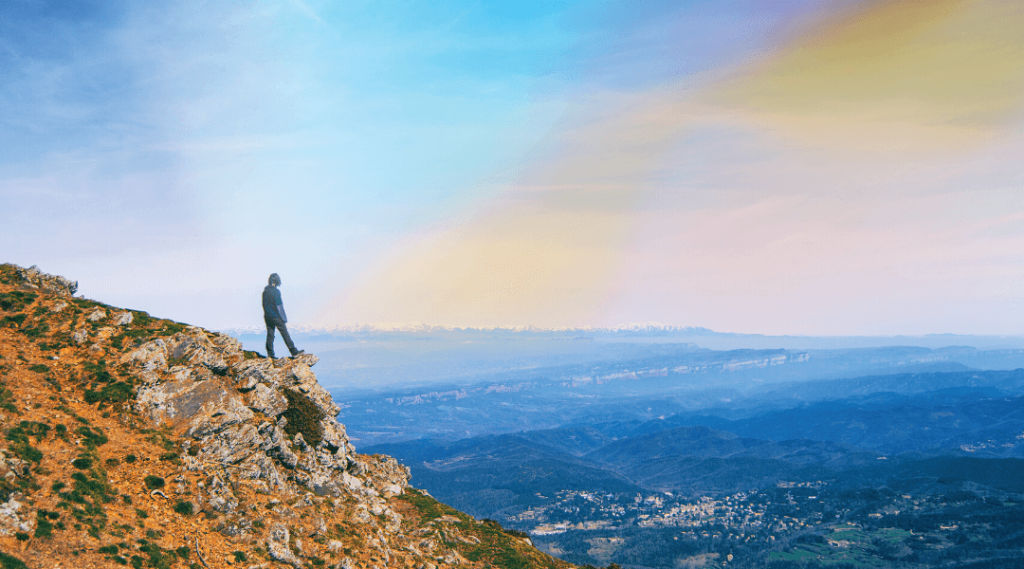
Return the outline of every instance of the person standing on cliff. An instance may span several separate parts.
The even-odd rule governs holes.
[[[291,339],[286,326],[287,317],[283,307],[281,292],[277,287],[282,283],[278,273],[274,273],[269,276],[268,283],[262,294],[262,302],[267,330],[266,350],[268,358],[274,358],[275,329],[279,330],[284,341],[292,357],[302,354],[304,350],[297,350]]]

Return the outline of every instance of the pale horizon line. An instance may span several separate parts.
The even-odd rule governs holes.
[[[699,326],[687,326],[663,324],[659,322],[622,324],[615,326],[546,327],[528,325],[500,326],[473,326],[439,325],[416,322],[402,325],[355,324],[351,325],[319,326],[303,325],[289,326],[290,331],[300,333],[362,333],[395,332],[415,333],[422,332],[498,332],[531,333],[556,332],[565,333],[579,332],[584,333],[609,333],[632,332],[690,334],[729,336],[744,336],[790,338],[920,338],[945,336],[987,338],[1024,338],[1024,334],[1020,335],[1008,334],[963,334],[948,332],[917,334],[769,334],[753,332],[725,332]],[[265,333],[266,328],[262,326],[236,326],[215,329],[219,332],[246,334]]]

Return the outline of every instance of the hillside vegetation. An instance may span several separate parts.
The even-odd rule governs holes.
[[[233,338],[137,311],[122,309],[74,296],[76,282],[11,265],[0,266],[0,568],[71,567],[267,567],[418,568],[459,567],[558,568],[570,566],[537,550],[521,534],[472,518],[409,486],[409,471],[387,456],[358,454],[335,417],[339,410],[311,371],[316,356],[271,360],[243,350]]]

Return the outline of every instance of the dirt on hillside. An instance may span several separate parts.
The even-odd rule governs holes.
[[[442,567],[566,568],[572,566],[536,550],[525,535],[458,512],[408,485],[408,472],[389,457],[360,455],[349,445],[309,367],[317,360],[264,360],[223,335],[75,296],[74,282],[10,265],[0,267],[0,569],[123,567],[311,567],[436,569]]]

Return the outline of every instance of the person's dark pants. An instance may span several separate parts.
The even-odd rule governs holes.
[[[265,322],[267,329],[267,333],[266,348],[268,357],[274,358],[275,328],[280,331],[282,337],[288,349],[293,356],[298,352],[291,339],[284,321],[278,318],[265,318]]]

